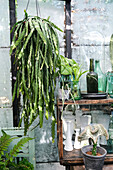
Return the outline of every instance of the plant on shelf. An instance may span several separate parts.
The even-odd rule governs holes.
[[[76,99],[80,99],[80,93],[79,82],[80,78],[83,74],[87,72],[88,71],[82,71],[81,66],[79,66],[79,65],[74,59],[70,59],[65,57],[61,55],[60,58],[61,56],[61,71],[60,69],[61,77],[60,75],[61,79],[61,86],[63,86],[65,90],[66,85],[67,87],[67,84],[70,89],[71,87],[71,92],[75,100]]]
[[[16,140],[14,139],[19,139],[19,137],[12,137],[6,133],[2,130],[3,137],[2,135],[0,138],[0,169],[3,170],[7,170],[20,169],[24,170],[25,168],[31,170],[35,169],[33,167],[33,166],[28,160],[24,159],[24,160],[19,162],[19,164],[15,163],[14,160],[14,156],[15,158],[18,154],[20,149],[22,149],[22,148],[28,141],[34,139],[29,137],[24,137],[20,139],[17,143],[12,149],[8,150],[8,148],[12,141]]]
[[[78,140],[81,141],[87,139],[92,139],[90,140],[94,143],[91,145],[85,146],[81,148],[81,151],[83,155],[84,161],[84,162],[86,169],[94,169],[96,170],[100,168],[101,169],[102,169],[104,162],[105,157],[107,153],[107,152],[103,147],[97,146],[97,141],[99,136],[105,136],[107,141],[109,137],[109,136],[107,131],[102,124],[91,124],[87,126],[86,126],[83,132],[78,136]]]
[[[39,122],[37,125],[43,126],[43,120],[44,114],[47,120],[51,115],[52,123],[52,136],[54,141],[55,125],[56,121],[54,109],[54,92],[56,84],[56,70],[60,63],[59,62],[60,55],[59,54],[59,41],[56,30],[63,31],[48,19],[43,19],[37,16],[32,17],[28,15],[25,10],[25,18],[15,24],[12,30],[15,30],[13,39],[12,44],[10,50],[10,55],[15,54],[15,60],[14,64],[16,65],[17,70],[17,74],[16,81],[13,94],[13,101],[17,92],[18,99],[19,97],[20,93],[23,97],[22,116],[20,120],[19,127],[23,119],[24,120],[25,134],[32,123],[39,116]]]

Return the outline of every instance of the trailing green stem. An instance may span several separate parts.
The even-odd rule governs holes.
[[[96,156],[97,152],[97,141],[95,144],[93,140],[92,140],[93,141],[93,145],[92,154],[94,156]]]
[[[39,116],[39,121],[38,125],[43,126],[43,118],[44,114],[47,119],[50,115],[53,121],[52,126],[52,135],[54,138],[55,124],[56,122],[54,110],[54,93],[56,82],[56,70],[58,66],[57,64],[60,59],[59,50],[59,42],[57,34],[56,29],[62,31],[58,27],[47,19],[43,19],[39,17],[31,17],[25,14],[26,18],[19,22],[14,25],[13,29],[15,29],[14,36],[10,50],[10,54],[15,53],[15,59],[14,63],[17,67],[17,77],[14,89],[13,97],[13,101],[17,92],[18,98],[20,93],[23,97],[22,117],[21,117],[19,125],[21,125],[22,119],[24,120],[25,132],[26,135],[27,130],[34,120]]]

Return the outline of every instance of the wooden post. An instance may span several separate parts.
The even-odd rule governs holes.
[[[19,98],[18,100],[16,96],[15,99],[13,102],[13,124],[16,128],[18,126],[19,120]],[[10,30],[11,30],[13,26],[16,22],[16,18],[15,5],[15,0],[9,0],[9,4],[10,18]],[[15,57],[14,52],[11,56],[11,64],[12,80],[12,93],[13,95],[14,86],[16,79],[16,66],[14,64]],[[10,35],[10,45],[11,43],[13,38],[14,32],[14,30]]]
[[[66,170],[70,170],[70,166],[68,166],[70,165],[66,166],[65,170],[66,168]]]
[[[65,27],[66,31],[65,29],[66,41],[66,51],[65,56],[68,58],[72,58],[71,53],[71,0],[66,0],[65,9]]]
[[[71,0],[66,0],[65,9],[65,27],[66,31],[65,29],[66,41],[66,50],[65,57],[70,58],[72,58],[71,53]],[[70,170],[70,166],[66,166],[66,170]]]

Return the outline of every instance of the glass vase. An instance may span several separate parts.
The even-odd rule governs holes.
[[[75,100],[80,100],[81,98],[80,86],[80,82],[78,81],[73,81],[72,83],[71,94],[71,98]]]

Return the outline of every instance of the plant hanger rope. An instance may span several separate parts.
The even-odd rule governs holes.
[[[36,8],[36,12],[38,17],[40,15],[41,17],[40,9],[39,5],[38,0],[35,0]],[[28,8],[29,7],[30,1],[31,0],[28,0],[26,8],[26,13]]]
[[[31,0],[28,0],[26,8],[26,12],[27,11],[30,1]]]
[[[37,15],[38,17],[38,12],[41,17],[40,9],[39,5],[38,0],[34,0],[36,1],[36,9]]]

